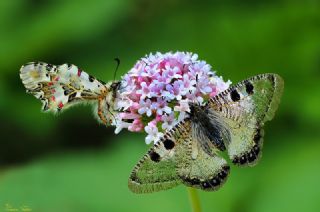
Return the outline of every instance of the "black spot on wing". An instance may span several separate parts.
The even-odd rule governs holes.
[[[245,83],[246,91],[249,95],[252,95],[254,93],[253,89],[254,91],[254,86],[253,85],[250,81],[246,81]]]
[[[160,155],[154,151],[153,150],[149,152],[150,159],[155,162],[159,162],[160,160]]]
[[[70,94],[68,98],[68,102],[72,102],[75,98],[77,94],[77,92],[73,92],[75,93]]]
[[[103,81],[98,79],[99,82],[104,85],[107,84]]]
[[[260,140],[262,136],[261,134],[261,130],[259,129],[257,129],[255,134],[253,138],[254,142],[257,144]]]
[[[218,186],[219,184],[220,186],[220,179],[217,177],[214,178],[210,180],[210,185],[214,187]]]
[[[275,82],[275,78],[274,74],[269,74],[268,77],[270,81]]]
[[[239,158],[238,157],[234,157],[234,159],[232,161],[233,164],[238,164],[239,162]]]
[[[252,151],[248,153],[247,158],[249,163],[250,163],[256,160],[256,156]]]
[[[62,86],[62,87],[64,91],[64,95],[66,96],[70,94],[70,93],[74,91],[72,90],[67,86],[63,85],[65,86]]]
[[[46,66],[46,70],[49,71],[53,68],[53,65],[51,64],[47,64]]]
[[[232,161],[234,164],[239,165],[250,165],[254,164],[259,157],[260,151],[260,147],[258,145],[254,145],[251,150],[248,151],[239,156],[235,156]]]
[[[260,153],[260,149],[256,144],[253,148],[253,150],[252,151],[256,154],[254,155],[258,155]]]
[[[88,78],[90,82],[92,82],[96,79],[91,75],[89,75],[89,78]]]
[[[136,172],[132,172],[130,176],[130,179],[135,182],[138,183],[140,183],[140,181],[136,174]]]
[[[236,89],[234,89],[230,92],[230,96],[233,102],[234,101],[235,102],[240,100],[240,95]]]
[[[45,101],[42,109],[44,111],[48,111],[49,110],[49,106],[47,101]]]
[[[175,144],[172,140],[168,139],[167,139],[163,141],[164,146],[167,150],[171,150],[175,145]]]
[[[201,185],[203,189],[207,189],[212,187],[211,186],[207,181],[203,182],[202,181]]]
[[[184,180],[189,181],[187,182],[191,185],[199,185],[200,184],[200,180],[196,178],[194,178],[188,179],[188,178]]]
[[[239,160],[241,165],[245,164],[247,161],[247,155],[245,154],[241,156]]]
[[[68,94],[72,91],[70,89],[66,89],[65,91],[64,89],[64,95],[67,95],[65,96],[70,95]]]

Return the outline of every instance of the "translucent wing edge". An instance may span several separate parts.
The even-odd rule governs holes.
[[[138,170],[141,166],[142,163],[146,160],[150,158],[150,154],[154,151],[152,147],[136,165],[131,173],[129,178],[128,181],[128,187],[133,193],[137,193],[139,194],[155,192],[163,190],[167,190],[172,188],[180,184],[181,182],[179,178],[176,179],[171,181],[162,182],[158,182],[150,184],[144,184],[142,185],[137,178],[137,174]]]
[[[272,98],[267,112],[263,122],[269,121],[272,120],[278,107],[280,103],[280,100],[282,96],[284,87],[284,82],[282,78],[279,75],[275,74],[264,74],[273,82],[274,90],[273,96]]]
[[[150,159],[150,155],[152,155],[155,151],[154,152],[154,147],[152,147],[135,166],[131,173],[129,178],[128,181],[128,187],[133,193],[137,193],[139,194],[157,192],[157,191],[166,190],[170,189],[180,184],[181,184],[181,180],[180,180],[177,175],[177,178],[169,181],[159,182],[141,184],[137,176],[137,171],[138,173],[139,169],[145,161]]]

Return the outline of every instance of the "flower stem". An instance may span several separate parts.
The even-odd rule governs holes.
[[[192,209],[193,212],[201,212],[200,202],[199,199],[198,194],[196,189],[189,187],[187,187],[189,199]]]

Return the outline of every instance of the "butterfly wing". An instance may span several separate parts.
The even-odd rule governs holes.
[[[90,100],[94,100],[103,99],[107,91],[105,84],[78,68],[77,66],[69,64],[65,64],[58,66],[40,62],[31,62],[22,66],[20,70],[20,77],[28,93],[32,94],[37,98],[41,100],[43,104],[43,110],[48,111],[57,112],[72,105]]]
[[[231,136],[230,140],[226,139],[228,153],[234,164],[243,165],[255,165],[261,156],[261,150],[263,142],[263,127],[265,122],[272,119],[279,104],[283,89],[283,81],[281,77],[275,74],[262,74],[243,81],[230,88],[209,100],[208,108],[213,110],[219,114],[223,120],[230,128]]]
[[[148,152],[138,163],[133,170],[129,179],[129,188],[136,193],[145,193],[158,191],[171,188],[181,183],[183,183],[188,186],[198,188],[205,190],[217,190],[225,181],[229,171],[229,167],[224,159],[213,153],[209,155],[200,147],[200,143],[193,136],[192,130],[194,129],[198,130],[190,120],[191,119],[186,119],[178,124],[165,134]]]
[[[191,157],[188,163],[178,163],[178,173],[184,184],[188,186],[200,189],[207,191],[212,191],[217,190],[223,185],[226,180],[229,173],[230,168],[225,159],[219,156],[220,149],[213,147],[209,153],[203,145],[204,143],[199,140],[202,139],[208,139],[204,133],[201,125],[197,122],[191,121],[191,130],[187,131],[188,136],[187,137],[192,140]]]
[[[147,193],[154,192],[167,189],[174,187],[182,182],[177,173],[177,166],[179,162],[188,163],[189,158],[188,157],[191,153],[191,144],[190,139],[186,135],[186,129],[190,129],[190,122],[186,121],[188,122],[179,123],[164,135],[143,157],[134,168],[129,178],[128,186],[132,192],[137,193]],[[181,160],[177,162],[177,158],[182,155]]]

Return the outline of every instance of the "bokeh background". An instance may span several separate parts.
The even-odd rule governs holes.
[[[137,60],[149,52],[188,51],[198,53],[200,59],[206,60],[225,79],[230,79],[233,83],[259,73],[272,72],[280,74],[285,79],[285,89],[280,107],[274,120],[267,124],[263,157],[258,166],[251,168],[232,167],[229,179],[223,188],[217,192],[209,193],[199,191],[203,211],[320,211],[320,135],[320,2],[315,0],[297,1],[286,0],[268,1],[241,0],[213,1],[194,1],[172,0],[153,1],[143,0],[100,0],[82,1],[76,0],[36,1],[2,0],[0,4],[0,128],[0,211],[6,211],[9,206],[22,211],[23,207],[28,207],[34,211],[179,211],[191,211],[185,186],[158,193],[143,195],[132,194],[127,187],[127,180],[132,168],[149,147],[144,142],[144,134],[122,132],[115,137],[112,128],[106,128],[93,119],[92,110],[89,106],[74,107],[58,116],[40,112],[41,102],[26,93],[19,79],[19,69],[22,64],[31,61],[44,61],[54,64],[73,63],[95,76],[105,81],[112,80],[116,64],[113,58],[121,58],[117,79],[129,70]]]

